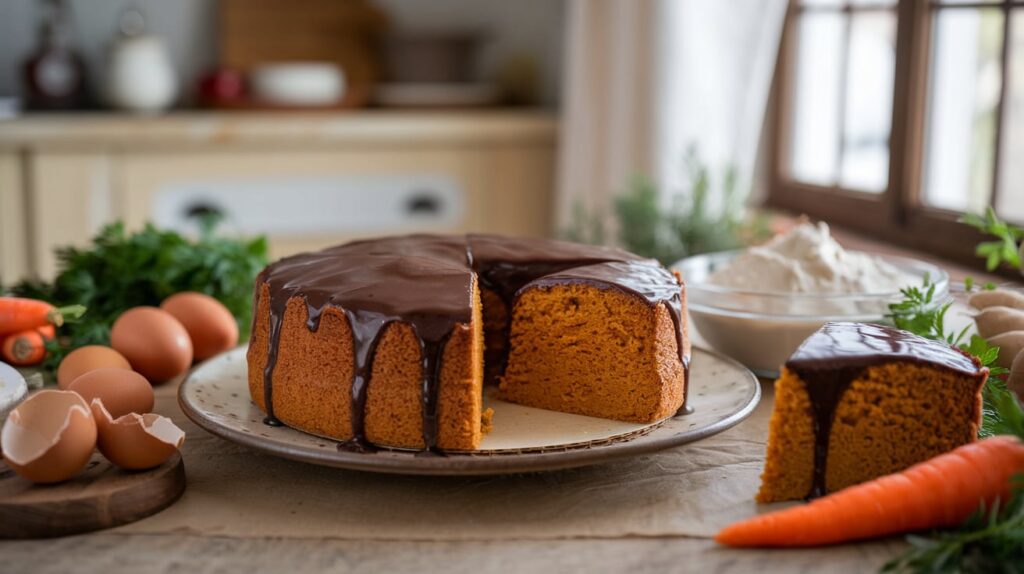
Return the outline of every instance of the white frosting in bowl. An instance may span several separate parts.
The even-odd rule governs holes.
[[[710,284],[758,292],[827,294],[887,293],[920,281],[878,257],[862,252],[847,251],[830,236],[828,224],[821,222],[817,224],[804,223],[762,245],[746,250],[722,268],[716,270],[707,278]]]

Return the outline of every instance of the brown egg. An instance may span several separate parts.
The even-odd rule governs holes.
[[[195,292],[182,292],[167,298],[159,307],[178,319],[186,329],[192,341],[195,361],[200,361],[231,349],[237,345],[239,335],[237,323],[231,313],[220,301],[206,294]]]
[[[121,468],[129,470],[142,470],[157,467],[170,458],[184,442],[185,433],[168,418],[152,413],[141,415],[134,413],[113,419],[100,399],[96,399],[90,404],[96,421],[99,433],[98,446],[102,454],[113,463]]]
[[[101,368],[116,368],[130,370],[131,366],[126,358],[112,348],[100,345],[91,345],[78,348],[67,355],[61,362],[57,371],[58,386],[65,391],[71,383],[80,376],[88,372]]]
[[[95,399],[100,399],[110,413],[115,418],[131,413],[147,413],[153,410],[154,402],[154,393],[152,387],[145,377],[134,371],[116,368],[103,368],[84,374],[73,381],[67,389],[79,393],[89,404]]]
[[[193,353],[192,344],[187,332],[180,322],[167,312],[154,307],[136,307],[121,314],[112,326],[111,335],[111,346],[127,358],[134,370],[138,372],[154,383],[164,382],[185,372],[192,363]]]
[[[78,393],[56,390],[41,390],[32,395],[10,413],[0,435],[0,446],[5,462],[19,475],[33,482],[46,484],[64,481],[77,475],[86,465],[96,445],[97,437],[97,427],[89,407]]]

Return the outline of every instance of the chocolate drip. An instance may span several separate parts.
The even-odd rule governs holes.
[[[269,328],[268,337],[268,353],[263,372],[264,400],[266,415],[263,422],[269,426],[282,426],[282,423],[274,416],[272,376],[277,363],[280,338],[284,312],[283,307],[287,301],[276,301],[272,298],[270,304]]]
[[[350,414],[352,437],[339,445],[339,448],[359,452],[372,452],[376,450],[366,438],[365,421],[366,405],[375,352],[385,328],[392,321],[383,315],[347,310],[344,310],[353,332],[353,356],[354,362],[353,377],[350,392]]]
[[[844,322],[836,322],[827,324],[807,339],[784,365],[803,381],[811,404],[813,426],[815,434],[813,479],[808,498],[816,498],[827,493],[826,477],[830,435],[837,408],[848,388],[868,367],[891,362],[905,362],[928,365],[949,370],[973,377],[984,377],[988,372],[974,358],[960,350],[944,343],[922,338],[907,332],[880,325]]]
[[[423,368],[421,400],[422,404],[422,431],[425,451],[437,451],[439,432],[438,408],[440,389],[441,372],[444,351],[451,333],[447,333],[441,340],[422,339],[422,362]]]
[[[279,425],[273,411],[273,376],[277,366],[282,325],[289,300],[304,297],[307,315],[306,326],[312,332],[318,330],[324,309],[332,307],[344,312],[352,332],[354,370],[351,385],[351,438],[338,447],[365,451],[373,449],[365,434],[365,412],[373,361],[382,333],[391,322],[410,325],[420,344],[423,370],[421,389],[424,446],[427,452],[438,451],[438,406],[444,349],[455,327],[471,322],[474,273],[481,286],[496,291],[510,307],[516,293],[536,280],[560,274],[603,287],[611,285],[635,293],[653,305],[665,302],[675,323],[680,356],[688,376],[688,361],[683,348],[680,284],[657,263],[617,249],[535,239],[517,239],[484,235],[458,236],[410,235],[350,243],[318,252],[286,257],[261,272],[256,284],[268,286],[270,312],[267,360],[263,372],[266,424]],[[626,266],[597,272],[585,271],[596,264]]]

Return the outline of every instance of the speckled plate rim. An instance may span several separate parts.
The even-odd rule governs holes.
[[[235,429],[207,416],[186,398],[186,391],[196,380],[191,374],[178,388],[178,401],[183,413],[199,427],[226,440],[274,456],[324,466],[355,470],[395,474],[464,476],[509,474],[558,470],[605,463],[646,454],[698,441],[729,429],[749,417],[760,401],[762,393],[760,383],[751,371],[735,360],[711,350],[695,347],[693,359],[699,361],[699,354],[707,354],[730,367],[746,385],[747,399],[734,410],[710,423],[696,428],[686,428],[686,416],[672,417],[646,431],[629,437],[522,453],[510,452],[485,453],[459,452],[441,456],[423,456],[410,451],[382,450],[372,453],[362,453],[333,449],[325,450],[284,444]],[[700,408],[699,396],[693,406]]]

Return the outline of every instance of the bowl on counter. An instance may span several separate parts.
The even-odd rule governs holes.
[[[283,62],[263,64],[254,68],[250,73],[249,82],[254,99],[266,104],[279,106],[312,107],[337,105],[342,99],[346,88],[344,71],[330,62]]]
[[[707,278],[715,271],[729,264],[741,251],[737,250],[693,256],[671,266],[680,272],[686,284],[687,306],[692,324],[707,343],[715,349],[741,362],[761,377],[778,377],[780,367],[803,341],[826,322],[835,321],[880,322],[888,311],[888,305],[903,299],[899,291],[845,294],[821,294],[760,291],[721,286],[709,283]],[[926,276],[936,285],[933,300],[937,306],[950,299],[948,273],[935,265],[908,258],[893,256],[878,256],[907,275],[920,279],[915,284],[920,285]]]

